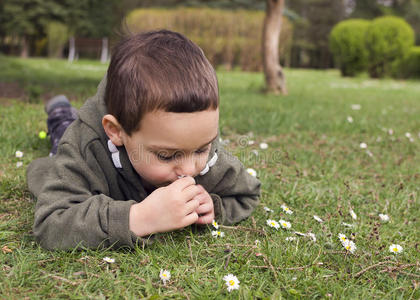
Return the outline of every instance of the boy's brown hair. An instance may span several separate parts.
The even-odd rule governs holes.
[[[167,112],[190,112],[203,111],[209,109],[217,109],[219,104],[218,85],[215,71],[199,47],[181,34],[166,30],[161,30],[134,35],[123,40],[114,48],[107,74],[107,82],[105,94],[105,101],[108,113],[116,117],[126,133],[130,135],[140,129],[140,122],[145,113],[157,110],[163,110]]]

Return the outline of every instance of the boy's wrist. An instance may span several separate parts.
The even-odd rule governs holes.
[[[155,233],[152,227],[153,223],[148,221],[147,218],[148,214],[142,202],[134,204],[130,207],[129,218],[129,230],[139,237],[142,237]]]

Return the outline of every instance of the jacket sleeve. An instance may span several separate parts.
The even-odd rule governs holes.
[[[33,190],[38,199],[36,204],[33,231],[36,238],[43,247],[49,249],[66,249],[78,247],[107,247],[112,246],[117,247],[126,245],[133,247],[136,240],[134,235],[129,231],[129,211],[132,204],[137,203],[133,200],[121,201],[110,198],[108,188],[100,171],[89,166],[76,147],[70,144],[63,143],[60,147],[56,157],[52,158],[47,175],[40,183],[36,177],[42,168],[40,164],[45,163],[45,159],[34,161],[28,169],[28,184],[29,190]]]
[[[216,219],[222,224],[231,224],[236,223],[248,217],[259,203],[260,187],[260,181],[248,173],[238,158],[232,155],[224,149],[221,145],[217,144],[216,149],[218,158],[215,164],[208,173],[202,176],[197,183],[202,184],[205,189],[209,192],[213,200]]]

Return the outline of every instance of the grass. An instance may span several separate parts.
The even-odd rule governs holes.
[[[240,157],[246,166],[254,168],[263,184],[261,204],[250,218],[232,228],[223,227],[225,238],[215,239],[210,234],[211,229],[188,228],[172,233],[160,234],[154,244],[144,249],[118,250],[45,251],[36,244],[31,234],[35,201],[25,189],[25,167],[32,159],[49,154],[49,142],[38,138],[38,131],[47,129],[43,104],[15,99],[0,99],[0,248],[0,292],[1,298],[104,298],[243,299],[317,298],[326,299],[419,299],[420,271],[419,239],[420,145],[420,81],[371,80],[366,78],[341,78],[337,71],[286,70],[290,93],[287,97],[266,96],[260,93],[263,83],[262,74],[220,71],[221,115],[220,125],[223,139],[228,140],[227,148]],[[0,82],[17,82],[26,92],[33,85],[41,87],[43,96],[56,93],[67,93],[74,101],[75,106],[80,107],[86,97],[93,94],[107,67],[93,61],[82,61],[69,65],[66,61],[0,57]],[[358,248],[354,254],[346,253],[338,239],[338,232],[352,237]],[[240,289],[228,294],[222,278],[229,273],[236,275],[240,281]],[[283,219],[291,222],[292,230],[274,229],[265,225],[268,218],[276,220]],[[169,269],[173,277],[166,286],[159,279],[160,269]],[[392,243],[400,244],[405,250],[399,255],[390,254],[388,248]],[[297,236],[294,231],[316,234],[316,243],[307,237]],[[295,212],[287,216],[280,207],[284,203]],[[379,212],[390,215],[390,222],[379,221]],[[370,155],[358,146],[361,142],[367,143]],[[14,157],[16,149],[25,152],[22,159]],[[115,258],[115,263],[109,264],[102,260],[106,256]],[[259,142],[268,142],[268,150],[260,150]],[[349,209],[356,211],[357,221],[350,218]],[[263,206],[269,206],[275,213],[265,213]],[[316,222],[312,215],[319,215],[325,222]],[[287,236],[296,236],[296,241],[284,241]],[[360,104],[361,110],[352,110],[352,104]],[[17,161],[23,161],[24,167],[16,168]],[[341,222],[350,223],[355,227],[344,227]],[[411,134],[412,142],[405,136],[406,131]],[[348,115],[354,119],[353,124],[347,121]]]

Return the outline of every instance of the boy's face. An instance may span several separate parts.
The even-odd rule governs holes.
[[[140,129],[129,136],[122,131],[121,140],[125,147],[132,165],[140,176],[146,181],[154,186],[159,187],[165,186],[173,182],[183,175],[193,177],[199,174],[204,168],[208,159],[211,145],[217,136],[218,132],[219,109],[188,113],[177,113],[167,112],[160,110],[148,113],[142,118]]]

